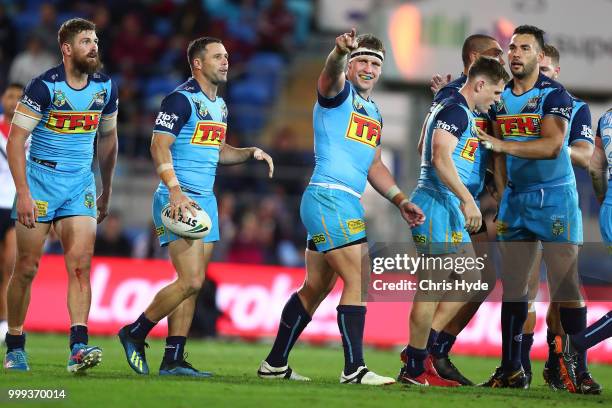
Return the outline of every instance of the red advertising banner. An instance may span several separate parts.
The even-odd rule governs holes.
[[[275,335],[281,311],[287,299],[304,281],[304,269],[242,264],[212,263],[209,268],[208,278],[217,282],[217,305],[224,315],[218,322],[218,331],[220,335],[250,338],[271,337]],[[92,291],[92,304],[89,321],[90,334],[115,334],[121,326],[134,320],[142,313],[158,290],[172,281],[175,273],[170,262],[163,260],[144,260],[113,258],[94,258],[91,275]],[[39,272],[34,282],[30,306],[26,322],[26,331],[68,331],[69,321],[66,305],[67,278],[63,258],[59,256],[46,256],[41,260]],[[411,303],[369,302],[364,343],[382,347],[392,347],[406,344],[408,336],[408,316]],[[501,350],[500,313],[501,303],[486,301],[455,343],[453,351],[459,354],[498,356]],[[336,319],[336,307],[340,298],[341,286],[340,281],[319,308],[301,338],[313,342],[340,341]],[[532,352],[533,358],[544,358],[547,352],[545,315],[547,303],[536,303],[538,319]],[[612,363],[612,340],[608,339],[589,351],[589,361]],[[612,302],[589,302],[588,307],[589,324],[612,309]],[[153,329],[152,336],[165,336],[168,323],[164,320]]]

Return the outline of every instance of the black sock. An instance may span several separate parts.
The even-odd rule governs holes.
[[[589,348],[612,336],[612,311],[610,311],[596,322],[591,325],[585,330],[575,335],[570,335],[573,346],[579,351],[585,351]]]
[[[152,329],[156,324],[145,317],[143,312],[134,323],[128,325],[128,331],[130,336],[135,339],[140,340],[144,340]]]
[[[7,348],[7,353],[13,351],[17,349],[25,349],[25,345],[26,337],[24,332],[20,335],[14,335],[10,334],[7,332],[5,337],[5,341]]]
[[[522,329],[527,317],[528,307],[528,303],[525,301],[521,302],[503,302],[501,312],[502,340],[502,367],[505,372],[511,372],[520,369],[521,365],[521,347]]]
[[[75,325],[70,327],[70,341],[69,346],[71,351],[75,344],[81,343],[82,344],[88,344],[88,330],[87,326],[81,325]]]
[[[432,349],[438,337],[438,332],[433,329],[430,329],[430,331],[427,344],[426,349],[428,352]]]
[[[547,329],[546,339],[548,347],[548,356],[547,361],[545,366],[550,366],[555,364],[556,357],[555,352],[554,340],[556,335],[549,329]]]
[[[337,308],[337,321],[342,339],[345,361],[344,374],[347,375],[354,373],[360,366],[365,366],[363,355],[363,335],[365,322],[366,310],[366,306],[346,305],[339,305]]]
[[[427,357],[429,353],[426,349],[418,349],[408,345],[406,349],[406,354],[407,358],[405,366],[408,373],[412,378],[416,378],[424,372],[424,361]]]
[[[185,344],[187,338],[184,336],[170,336],[166,338],[166,345],[163,360],[168,363],[179,362],[183,360]]]
[[[444,331],[441,331],[438,336],[432,348],[430,349],[430,353],[436,358],[447,358],[450,351],[457,337]]]
[[[534,340],[534,333],[525,333],[522,335],[521,350],[521,363],[523,368],[526,373],[531,373],[531,368],[530,353]]]
[[[302,332],[311,320],[311,317],[304,308],[297,293],[294,293],[287,302],[282,312],[278,330],[274,343],[270,352],[265,360],[273,367],[281,367],[287,365],[288,356],[292,348]]]
[[[587,320],[587,307],[571,308],[560,307],[559,312],[561,324],[566,334],[573,335],[582,331],[586,328]],[[588,371],[587,362],[587,353],[586,351],[578,353],[577,359],[576,374],[579,375],[587,371]]]

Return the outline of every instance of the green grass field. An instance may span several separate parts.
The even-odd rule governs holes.
[[[543,386],[540,361],[535,363],[536,376],[531,390],[491,390],[468,387],[457,389],[425,388],[400,385],[373,387],[338,384],[338,377],[344,363],[340,346],[328,347],[295,346],[290,363],[300,373],[314,379],[311,383],[260,380],[255,375],[258,365],[269,349],[269,345],[224,341],[191,341],[187,347],[189,361],[197,368],[214,371],[216,376],[210,379],[161,378],[156,375],[163,349],[163,341],[152,340],[147,351],[149,364],[154,374],[144,377],[136,375],[125,362],[121,346],[115,338],[91,338],[90,343],[104,348],[103,364],[91,370],[87,376],[74,377],[65,370],[68,352],[66,335],[29,335],[27,347],[32,371],[27,373],[1,373],[0,378],[0,406],[59,406],[84,408],[105,407],[216,407],[220,406],[279,407],[304,407],[327,406],[362,407],[368,406],[439,407],[541,407],[612,406],[612,366],[592,365],[591,372],[605,386],[604,394],[600,396],[572,395],[566,392],[554,392]],[[370,369],[394,377],[399,369],[398,352],[366,349],[366,360]],[[17,389],[65,389],[67,397],[60,401],[7,401],[8,388]],[[465,357],[455,357],[454,362],[474,381],[486,380],[498,361],[492,359]]]

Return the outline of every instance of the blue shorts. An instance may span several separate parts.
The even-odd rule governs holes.
[[[471,242],[470,236],[465,227],[465,219],[460,209],[460,200],[452,194],[439,192],[430,188],[417,187],[411,196],[411,201],[420,207],[426,216],[426,220],[422,225],[412,228],[412,235],[418,253],[436,255],[456,252],[460,245]]]
[[[364,210],[358,197],[346,191],[319,186],[309,185],[303,194],[300,207],[300,216],[308,234],[307,240],[313,242],[317,250],[321,252],[344,246],[353,242],[365,239],[366,235],[366,226],[364,216]]]
[[[84,216],[97,217],[95,176],[91,170],[87,169],[74,173],[67,173],[59,172],[40,164],[27,162],[26,167],[26,175],[31,195],[38,208],[38,222],[49,222],[55,219],[71,216]],[[16,202],[12,208],[11,218],[17,219]]]
[[[602,237],[604,244],[608,249],[609,253],[612,254],[612,204],[602,204],[600,211],[600,229]]]
[[[161,218],[161,211],[169,202],[169,195],[158,190],[154,193],[152,207],[153,218],[156,234],[162,247],[167,245],[171,242],[182,238],[169,231],[164,225]],[[190,193],[184,193],[190,198],[194,200],[209,216],[212,222],[210,233],[201,239],[204,242],[214,242],[219,240],[218,211],[217,202],[214,194],[204,195],[198,195]]]
[[[497,228],[497,237],[498,241],[540,240],[544,242],[553,242],[582,244],[583,236],[582,215],[578,203],[578,197],[575,185],[569,184],[565,185],[524,192],[518,192],[509,187],[504,190],[498,215]]]

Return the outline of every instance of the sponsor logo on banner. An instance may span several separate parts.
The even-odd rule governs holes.
[[[497,117],[497,123],[500,127],[503,137],[529,137],[540,136],[541,118],[539,114],[521,114],[517,115],[506,115]]]
[[[215,282],[217,305],[222,315],[217,324],[219,336],[233,336],[243,338],[273,338],[276,333],[284,304],[302,283],[305,274],[304,269],[257,265],[210,263],[206,277]],[[147,260],[93,257],[91,273],[92,300],[88,326],[90,335],[114,335],[124,325],[135,320],[150,303],[157,292],[176,278],[171,262],[164,260]],[[33,283],[31,301],[24,329],[34,332],[63,332],[70,327],[70,319],[65,306],[67,281],[63,256],[44,255],[40,262],[39,273]],[[364,334],[364,344],[388,347],[404,344],[408,333],[408,322],[406,318],[410,311],[411,302],[370,302],[368,306],[368,314]],[[499,356],[501,344],[501,331],[499,321],[501,302],[483,302],[477,313],[459,337],[453,348],[455,353],[494,356]],[[336,307],[342,292],[342,282],[338,281],[327,298],[320,305],[300,339],[318,342],[341,342],[338,332]],[[547,303],[536,302],[538,319],[532,352],[534,358],[545,358],[547,353],[545,316]],[[589,350],[589,360],[612,363],[612,339]],[[592,302],[588,301],[589,323],[598,319],[612,307],[612,302]],[[167,336],[167,323],[164,318],[151,332],[151,336],[162,337]],[[548,293],[543,283],[540,293]]]
[[[100,112],[81,112],[59,111],[51,111],[45,127],[50,130],[58,133],[73,134],[91,133],[96,131],[98,127],[100,118]]]
[[[225,138],[227,125],[221,122],[207,121],[198,121],[191,139],[191,144],[195,145],[214,146],[220,146]]]
[[[381,123],[369,117],[352,111],[346,135],[346,138],[360,142],[374,148],[379,145],[381,134]]]

